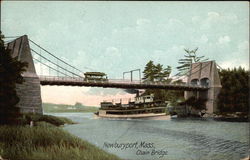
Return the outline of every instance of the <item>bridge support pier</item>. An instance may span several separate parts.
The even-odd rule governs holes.
[[[190,96],[194,96],[198,98],[206,98],[207,100],[206,105],[207,113],[215,113],[217,110],[217,98],[221,88],[221,84],[217,67],[215,61],[209,61],[207,62],[203,62],[193,63],[191,66],[190,72],[188,77],[188,81],[187,83],[196,85],[194,84],[200,85],[207,86],[210,88],[206,91],[185,91],[185,99],[192,97]]]
[[[42,108],[41,92],[40,87],[40,81],[38,77],[24,77],[25,82],[22,83],[24,84],[17,84],[16,86],[17,94],[20,99],[19,103],[17,105],[20,109],[21,113],[37,113],[41,114],[43,113]]]
[[[18,60],[23,62],[27,62],[28,63],[28,67],[24,73],[22,75],[25,81],[21,84],[16,84],[16,88],[17,94],[20,100],[18,104],[17,105],[20,109],[21,113],[30,113],[28,112],[43,114],[42,107],[41,93],[40,86],[40,81],[38,76],[36,73],[34,64],[29,44],[28,38],[25,34],[24,36],[18,38],[7,44],[7,48],[11,50],[11,53],[12,57],[18,57]]]

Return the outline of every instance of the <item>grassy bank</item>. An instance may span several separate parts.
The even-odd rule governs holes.
[[[57,104],[47,103],[43,103],[43,108],[44,112],[48,112],[53,113],[58,112],[56,113],[61,112],[97,112],[98,110],[98,108],[97,107],[85,106],[80,103],[76,103],[75,105]]]
[[[13,160],[66,160],[70,159],[79,160],[115,160],[119,158],[100,149],[89,143],[84,141],[77,137],[73,136],[64,130],[60,127],[55,126],[62,122],[66,123],[66,121],[71,123],[70,120],[63,119],[52,116],[42,116],[35,121],[35,126],[31,127],[27,125],[23,126],[0,126],[0,154],[4,159]],[[44,119],[41,121],[39,120]]]

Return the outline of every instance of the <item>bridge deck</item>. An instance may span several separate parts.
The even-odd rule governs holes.
[[[53,77],[45,76],[41,76],[39,77],[40,81],[40,85],[51,85],[70,86],[89,86],[94,87],[113,88],[122,88],[127,89],[131,88],[136,89],[160,89],[179,90],[198,90],[196,91],[206,90],[210,88],[208,87],[198,85],[184,84],[173,84],[158,82],[142,83],[144,82],[137,81],[119,80],[114,80],[110,79],[107,81],[93,81],[95,80],[88,81],[84,81],[84,79],[79,77],[80,78],[62,77]]]

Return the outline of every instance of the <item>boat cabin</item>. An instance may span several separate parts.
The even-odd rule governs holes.
[[[135,104],[146,103],[150,103],[154,102],[154,94],[149,94],[151,95],[141,96],[135,97]]]

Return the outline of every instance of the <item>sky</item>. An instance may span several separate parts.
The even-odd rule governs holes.
[[[122,73],[129,70],[138,69],[143,70],[147,62],[151,60],[164,66],[172,66],[172,76],[177,72],[178,59],[183,58],[184,53],[184,48],[189,49],[194,49],[198,47],[197,55],[203,55],[211,60],[215,60],[217,64],[223,68],[229,68],[241,66],[247,69],[249,68],[249,2],[162,2],[144,1],[146,2],[112,1],[72,1],[41,1],[36,2],[28,1],[24,2],[18,1],[1,1],[1,30],[5,36],[20,36],[26,34],[31,39],[54,54],[80,69],[84,72],[89,71],[98,71],[107,73],[109,78],[122,78]],[[91,105],[98,106],[99,102],[104,99],[108,99],[135,96],[129,94],[122,90],[118,89],[110,89],[83,87],[61,87],[41,86],[43,102],[47,102],[73,104],[76,102],[80,102],[86,105]]]

